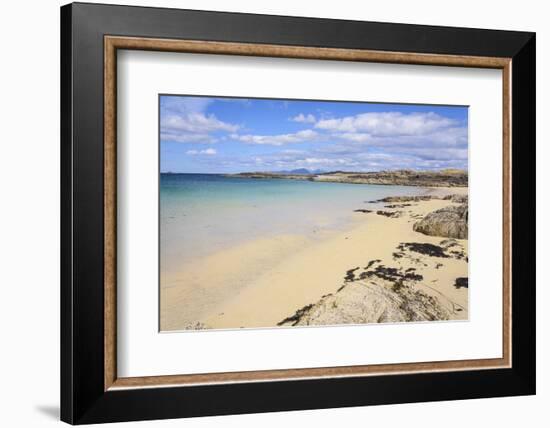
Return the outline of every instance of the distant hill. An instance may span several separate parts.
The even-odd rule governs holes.
[[[278,172],[251,172],[235,174],[227,174],[232,177],[253,178],[259,179],[280,178],[315,181],[360,184],[401,185],[433,187],[468,187],[468,175],[467,171],[455,169],[447,169],[435,171],[397,170],[370,172],[356,172],[342,171],[320,172],[310,171],[306,169],[299,169],[287,172],[282,171]]]
[[[305,168],[301,168],[297,169],[289,170],[284,170],[273,172],[275,173],[282,174],[307,175],[320,174],[324,173],[324,171],[319,169],[315,170],[309,170]]]
[[[338,171],[315,175],[311,177],[311,181],[340,182],[344,183],[363,184],[398,185],[403,185],[433,187],[468,187],[468,175],[467,171],[456,169],[443,169],[438,171],[396,170],[369,172],[350,172]]]

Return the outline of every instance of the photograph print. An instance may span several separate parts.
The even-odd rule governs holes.
[[[159,95],[159,127],[160,331],[186,331],[216,329],[268,328],[468,320],[468,107],[415,104],[170,95]]]

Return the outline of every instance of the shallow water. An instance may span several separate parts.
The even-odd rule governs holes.
[[[423,193],[425,188],[406,186],[369,185],[315,182],[304,180],[276,179],[253,179],[230,177],[213,174],[161,174],[160,187],[160,227],[161,269],[163,273],[174,272],[190,261],[249,240],[285,234],[298,234],[314,239],[328,231],[341,229],[349,225],[353,218],[353,210],[366,207],[364,202],[394,195],[415,195]]]

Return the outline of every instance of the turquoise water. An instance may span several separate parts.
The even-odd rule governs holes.
[[[314,182],[305,180],[275,179],[253,179],[229,177],[213,174],[160,174],[160,218],[161,264],[163,270],[170,271],[193,259],[248,240],[284,234],[298,234],[313,237],[320,236],[320,232],[344,228],[353,220],[353,209],[365,208],[365,202],[393,195],[415,195],[423,193],[424,189],[408,186],[393,186]]]

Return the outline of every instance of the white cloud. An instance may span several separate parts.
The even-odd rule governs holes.
[[[213,114],[205,114],[207,107],[215,100],[211,98],[198,97],[162,96],[160,101],[161,105],[161,140],[168,141],[186,143],[202,142],[207,143],[213,143],[218,141],[218,136],[210,135],[215,132],[235,132],[239,129],[239,125],[225,122],[219,119]]]
[[[312,130],[305,130],[294,133],[274,135],[244,135],[232,134],[230,137],[234,140],[249,144],[268,145],[280,146],[285,144],[294,143],[301,143],[311,141],[318,138],[319,134]]]
[[[428,133],[424,135],[384,136],[373,136],[363,133],[331,133],[330,138],[334,143],[330,146],[326,146],[323,150],[331,152],[345,150],[353,151],[364,150],[364,147],[377,147],[386,150],[407,150],[417,148],[424,148],[434,150],[438,150],[446,148],[467,148],[468,142],[468,131],[466,127],[460,128],[450,128],[432,133]]]
[[[309,165],[328,166],[340,165],[344,165],[350,163],[350,160],[346,159],[334,158],[319,158],[309,157],[302,160],[297,161],[302,162]]]
[[[373,136],[400,136],[423,135],[456,125],[456,121],[439,115],[433,112],[425,113],[414,113],[404,114],[400,112],[382,112],[380,113],[370,112],[342,118],[320,120],[315,125],[316,128],[330,131],[348,133],[355,133],[360,132],[369,134]]]
[[[177,131],[181,131],[191,133],[206,133],[216,131],[221,131],[234,132],[238,130],[239,126],[218,120],[213,114],[207,115],[200,113],[191,113],[184,115],[171,115],[164,117],[161,122],[161,127],[162,131],[175,133]]]
[[[188,150],[186,153],[186,154],[191,155],[215,155],[217,154],[217,150],[212,148],[207,148],[209,149],[199,150]]]
[[[432,148],[416,148],[407,151],[407,153],[418,158],[422,160],[443,160],[447,161],[451,160],[464,161],[468,159],[468,152],[467,148],[464,149],[446,148],[435,150]]]
[[[160,137],[162,141],[169,141],[183,143],[214,143],[218,141],[218,139],[208,134],[203,134],[181,133],[177,133],[163,132]]]
[[[366,142],[372,139],[371,135],[367,133],[355,133],[352,132],[348,133],[344,133],[334,135],[345,140],[356,142]]]
[[[283,149],[285,150],[281,150],[281,153],[286,154],[302,154],[306,152],[303,150],[287,149]]]
[[[192,113],[203,113],[206,109],[214,100],[213,98],[205,97],[170,96],[161,96],[161,108],[162,112],[168,115],[182,115],[180,114],[186,115]]]
[[[315,123],[316,119],[314,115],[310,114],[305,115],[301,112],[300,114],[294,117],[290,118],[290,120],[295,122],[302,123]]]

